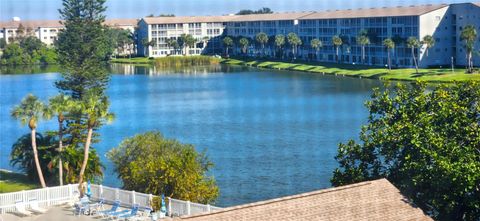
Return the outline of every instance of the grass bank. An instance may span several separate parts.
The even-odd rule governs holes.
[[[151,59],[143,57],[129,58],[122,58],[112,59],[111,62],[114,63],[132,64],[141,65],[149,64],[150,65],[154,65],[158,67],[176,67],[193,66],[206,65],[219,64],[221,61],[221,59],[209,56],[169,56],[166,57]]]
[[[385,68],[381,68],[362,65],[342,64],[311,62],[303,62],[299,61],[295,63],[291,62],[256,60],[225,59],[221,63],[233,65],[241,65],[272,69],[283,70],[300,71],[333,75],[349,76],[363,78],[370,78],[386,80],[394,80],[409,81],[420,80],[430,82],[448,82],[459,81],[480,80],[480,73],[470,74],[466,74],[464,69],[457,69],[453,72],[449,69],[420,69],[418,75],[414,69],[405,68],[389,70]]]
[[[31,182],[26,175],[12,172],[4,170],[0,170],[0,193],[16,192],[17,191],[39,188],[38,184],[34,183]]]

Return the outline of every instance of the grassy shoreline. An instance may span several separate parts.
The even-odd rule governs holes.
[[[30,181],[26,175],[5,170],[0,170],[0,193],[16,192],[17,191],[28,190],[32,189],[39,188],[39,185]]]
[[[294,63],[290,62],[277,61],[241,59],[226,59],[222,61],[223,64],[251,66],[253,67],[270,69],[281,70],[299,71],[332,75],[337,75],[363,78],[367,78],[385,80],[408,81],[422,80],[428,82],[448,82],[461,81],[480,80],[480,73],[470,74],[466,74],[464,69],[457,69],[453,72],[449,69],[420,69],[417,75],[415,69],[406,68],[389,70],[385,68],[381,68],[362,65],[342,64],[298,61]]]

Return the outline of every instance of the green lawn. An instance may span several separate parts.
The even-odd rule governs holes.
[[[33,183],[28,179],[26,175],[17,173],[9,172],[4,170],[0,170],[0,193],[17,192],[15,191],[27,190],[31,189],[40,188],[38,184],[34,183]]]
[[[373,78],[387,80],[399,80],[408,81],[419,80],[431,82],[448,82],[457,81],[480,80],[480,73],[470,74],[466,74],[464,69],[456,69],[454,73],[449,69],[420,69],[418,75],[414,69],[395,69],[390,71],[387,69],[361,65],[324,63],[316,63],[300,62],[296,63],[273,61],[263,61],[253,60],[245,61],[237,59],[226,59],[221,63],[236,65],[244,65],[262,68],[276,69],[283,70],[301,71],[334,75],[350,76],[366,78]]]

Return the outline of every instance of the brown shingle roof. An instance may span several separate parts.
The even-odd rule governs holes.
[[[435,5],[428,5],[408,6],[404,7],[404,6],[393,7],[375,8],[365,9],[343,10],[329,11],[317,12],[303,17],[300,19],[324,19],[347,18],[353,18],[376,17],[404,16],[415,16],[422,15],[435,10],[449,6],[445,4],[437,4]]]
[[[385,179],[371,181],[350,185],[291,196],[233,207],[223,209],[215,212],[177,218],[179,220],[197,221],[242,220],[257,221],[306,220],[331,220],[340,221],[363,220],[367,221],[376,220],[390,220],[401,221],[405,220],[432,221],[432,219],[424,214],[421,209],[413,207],[404,196],[390,182]]]

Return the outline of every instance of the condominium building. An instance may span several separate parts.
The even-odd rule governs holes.
[[[23,21],[18,18],[14,18],[13,20],[4,22],[0,22],[0,39],[5,39],[6,43],[10,43],[17,37],[21,35],[24,36],[35,36],[48,46],[52,45],[57,39],[58,32],[64,28],[64,26],[60,20],[27,20]],[[104,22],[104,24],[110,27],[128,30],[133,33],[138,22],[138,19],[109,19]]]
[[[149,17],[141,19],[138,25],[138,31],[137,35],[139,40],[138,49],[138,53],[143,56],[154,57],[160,57],[170,55],[178,55],[183,53],[191,55],[198,55],[204,53],[221,53],[222,50],[221,37],[224,33],[225,27],[225,22],[237,16],[186,16],[184,17]],[[175,48],[168,44],[169,39],[180,41],[181,34],[192,35],[197,41],[194,47],[190,47],[185,53],[181,49]],[[153,44],[144,45],[146,41]],[[208,40],[208,48],[206,43]]]
[[[244,15],[224,16],[178,17],[165,17],[143,18],[139,23],[139,39],[146,39],[155,45],[146,47],[139,42],[139,54],[144,56],[157,57],[179,54],[178,50],[169,47],[166,40],[172,38],[177,39],[182,34],[192,34],[198,41],[195,47],[189,49],[189,55],[218,53],[222,46],[221,40],[225,36],[231,36],[235,39],[242,37],[250,38],[252,52],[256,50],[255,39],[256,34],[263,32],[270,36],[270,41],[266,49],[269,56],[275,48],[272,40],[277,34],[287,35],[291,33],[297,34],[302,41],[302,45],[298,47],[297,58],[330,62],[337,62],[337,51],[332,42],[332,36],[340,36],[343,42],[338,49],[338,62],[345,63],[362,63],[381,66],[387,65],[388,53],[382,42],[387,38],[392,38],[396,43],[395,49],[390,51],[393,66],[404,67],[410,67],[414,65],[412,49],[408,47],[405,42],[409,37],[414,37],[420,41],[424,36],[431,35],[435,40],[435,44],[431,49],[424,44],[413,50],[420,67],[442,66],[459,65],[465,65],[466,61],[465,50],[465,44],[460,37],[462,29],[467,25],[474,25],[480,34],[480,3],[464,3],[462,4],[446,4],[407,6],[342,10],[315,12],[302,12]],[[366,30],[371,43],[364,46],[366,54],[362,55],[362,46],[357,44],[356,37]],[[323,46],[318,53],[312,50],[309,42],[315,38],[322,40]],[[478,53],[473,60],[480,60]],[[291,54],[291,50],[286,47],[287,54]],[[239,53],[239,48],[235,47],[234,52]],[[480,43],[477,39],[476,47],[480,47]]]

